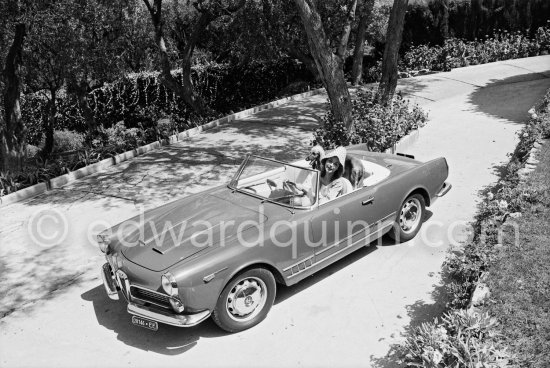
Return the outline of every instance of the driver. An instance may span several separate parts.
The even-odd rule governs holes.
[[[346,149],[340,146],[333,150],[326,153],[321,161],[321,172],[319,194],[319,204],[323,204],[336,198],[353,190],[351,183],[347,179],[343,177],[345,159],[346,157]],[[309,197],[311,197],[311,189],[296,183],[296,187],[304,192]]]

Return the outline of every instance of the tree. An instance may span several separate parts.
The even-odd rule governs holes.
[[[357,29],[353,59],[352,73],[351,80],[352,86],[360,83],[362,78],[364,49],[368,24],[372,16],[375,0],[363,0],[361,5],[360,16]]]
[[[22,120],[20,106],[20,101],[22,78],[22,51],[27,31],[25,23],[16,23],[13,41],[6,58],[5,65],[2,75],[4,87],[3,96],[3,105],[4,113],[0,121],[0,136],[1,140],[0,145],[0,169],[3,171],[13,167],[16,170],[20,170],[22,166],[22,160],[25,156],[26,144],[26,128]]]
[[[42,114],[42,123],[45,134],[45,143],[40,154],[45,158],[50,156],[54,148],[54,130],[57,124],[58,103],[59,93],[69,76],[74,58],[73,42],[74,38],[73,30],[74,22],[69,15],[72,5],[70,0],[54,2],[38,10],[33,17],[33,23],[29,28],[28,47],[25,54],[27,71],[26,79],[28,92],[40,94],[46,101]]]
[[[173,32],[177,37],[176,42],[179,46],[181,62],[181,84],[171,74],[171,65],[164,35],[164,21],[162,13],[162,0],[156,0],[152,3],[148,0],[142,0],[149,11],[153,25],[155,34],[155,41],[159,49],[160,65],[160,81],[167,88],[183,99],[184,102],[199,114],[204,114],[207,108],[199,97],[195,94],[191,78],[192,57],[196,46],[201,35],[212,21],[220,16],[230,14],[235,12],[244,6],[246,0],[238,0],[234,3],[230,2],[226,4],[221,0],[212,1],[202,0],[193,1],[192,5],[198,13],[198,18],[189,37],[185,37],[185,32]]]
[[[136,4],[130,2],[104,2],[100,0],[75,0],[66,2],[62,8],[67,18],[71,20],[70,27],[65,27],[65,31],[70,33],[70,37],[67,38],[65,47],[71,50],[66,66],[66,81],[67,92],[75,97],[82,116],[87,126],[89,134],[95,133],[102,126],[96,120],[88,99],[90,91],[104,82],[112,81],[127,71],[126,63],[117,55],[123,54],[125,45],[120,42],[127,31],[127,21],[128,15]]]
[[[316,0],[294,0],[299,12],[307,35],[309,47],[316,63],[319,74],[327,91],[333,113],[336,120],[343,122],[348,131],[352,129],[352,105],[343,70],[343,64],[352,22],[355,15],[357,0],[350,0],[347,5],[346,18],[343,24],[339,40],[336,44],[334,53],[331,43],[326,34],[321,17],[317,9]]]
[[[408,6],[408,0],[394,0],[393,6],[391,11],[387,29],[386,40],[382,65],[382,75],[378,90],[379,92],[379,101],[384,105],[389,102],[396,90],[398,77],[398,59],[404,25],[405,14]]]
[[[271,49],[273,50],[280,49],[289,56],[298,60],[303,63],[310,72],[316,79],[320,78],[317,66],[307,44],[307,35],[305,34],[300,16],[297,12],[296,6],[290,0],[283,0],[275,2],[268,0],[262,0],[262,12],[264,19],[263,25],[267,39],[272,42]]]

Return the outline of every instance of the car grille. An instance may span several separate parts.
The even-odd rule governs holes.
[[[148,289],[143,288],[136,286],[131,286],[130,290],[132,298],[138,299],[144,302],[156,305],[167,309],[171,309],[169,298],[167,295]]]

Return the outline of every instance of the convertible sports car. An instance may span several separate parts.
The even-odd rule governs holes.
[[[312,169],[306,160],[290,163],[248,155],[230,183],[166,204],[120,224],[98,235],[98,243],[107,260],[101,271],[106,291],[110,298],[117,300],[122,294],[135,325],[157,330],[158,322],[183,327],[194,326],[211,316],[222,329],[231,332],[241,331],[257,324],[265,318],[275,299],[277,284],[292,285],[389,232],[396,241],[411,240],[421,228],[426,207],[448,192],[452,185],[446,182],[449,168],[444,157],[423,163],[406,156],[368,152],[363,146],[348,146],[347,155],[362,161],[365,177],[356,189],[325,203],[319,204],[318,197],[320,172]],[[297,187],[307,187],[309,195]]]

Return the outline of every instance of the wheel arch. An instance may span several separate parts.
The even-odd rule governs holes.
[[[404,197],[403,201],[407,198],[415,194],[421,194],[424,199],[426,207],[429,207],[431,202],[429,194],[427,189],[423,187],[417,187],[411,191]]]
[[[225,281],[224,286],[232,279],[239,274],[255,268],[263,268],[271,272],[275,279],[276,283],[281,284],[285,284],[283,275],[281,273],[276,267],[268,262],[264,261],[256,261],[242,266],[234,270]]]

